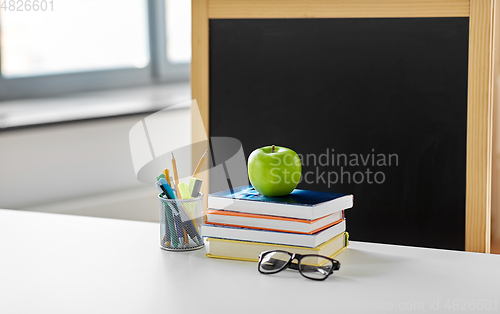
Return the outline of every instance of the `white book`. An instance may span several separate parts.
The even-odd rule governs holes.
[[[220,238],[225,239],[247,241],[280,244],[285,245],[300,246],[314,248],[336,236],[346,230],[344,219],[343,221],[337,224],[313,234],[304,234],[263,230],[243,228],[205,224],[201,227],[201,232],[204,237]]]
[[[314,220],[310,220],[276,216],[252,214],[222,210],[214,210],[209,208],[204,214],[206,217],[206,223],[212,224],[255,229],[265,229],[275,231],[302,233],[312,234],[329,227],[345,219],[343,210]]]

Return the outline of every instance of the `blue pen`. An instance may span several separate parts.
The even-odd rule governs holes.
[[[184,246],[184,235],[182,225],[180,218],[178,214],[174,214],[174,219],[176,228],[177,236],[179,239],[179,246],[182,247]]]
[[[180,210],[177,206],[177,210],[178,210],[182,220],[186,226],[186,230],[191,238],[199,245],[203,242],[202,241],[201,237],[196,230],[196,229],[189,217],[188,218],[187,214],[182,207]]]
[[[166,226],[168,230],[169,235],[168,237],[171,242],[176,249],[179,245],[178,238],[174,235],[176,235],[175,229],[175,220],[169,205],[165,202],[162,202],[165,210],[165,217],[168,223]],[[166,198],[168,198],[167,194],[165,190],[162,185],[158,182],[156,182],[156,186],[159,191],[160,191],[161,195],[165,195]]]
[[[160,180],[158,182],[165,188],[167,195],[168,198],[172,199],[176,199],[175,195],[171,187],[168,183],[166,179],[164,178],[160,178]]]
[[[179,237],[179,246],[183,246],[184,242],[184,235],[183,231],[182,224],[179,214],[179,211],[176,204],[174,202],[172,205],[174,216],[175,227],[177,234],[178,239]],[[165,178],[160,178],[159,182],[165,191],[166,196],[170,199],[176,199],[175,195],[172,189]],[[170,207],[170,203],[166,205]]]

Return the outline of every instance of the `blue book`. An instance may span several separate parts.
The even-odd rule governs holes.
[[[257,192],[252,186],[243,186],[234,189],[210,194],[208,198],[208,205],[209,209],[225,210],[255,214],[295,218],[313,220],[353,207],[353,195],[312,191],[296,189],[288,196],[278,197],[266,197]]]

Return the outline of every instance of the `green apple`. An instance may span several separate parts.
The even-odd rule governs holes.
[[[265,196],[284,196],[289,194],[293,191],[300,181],[302,168],[300,158],[296,152],[288,148],[273,145],[260,148],[253,151],[250,155],[248,161],[248,171],[249,179],[254,188],[261,194]]]

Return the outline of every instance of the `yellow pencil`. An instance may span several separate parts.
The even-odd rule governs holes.
[[[171,159],[174,177],[174,181],[175,191],[177,198],[180,199],[180,195],[178,192],[178,185],[179,181],[177,169],[176,165],[176,161],[174,156],[172,152],[171,154],[172,155],[172,159]]]
[[[193,177],[197,177],[198,174],[201,169],[202,166],[205,160],[205,156],[208,151],[207,149],[203,155],[202,155],[196,168],[192,176]]]
[[[183,226],[183,232],[184,236],[185,244],[189,244],[189,239],[186,231]]]
[[[166,241],[166,234],[164,234],[163,239],[163,241],[168,248],[171,244],[171,241]]]
[[[169,169],[165,168],[167,169],[164,169],[163,174],[164,174],[166,179],[170,186],[172,186],[172,183],[170,182]]]

